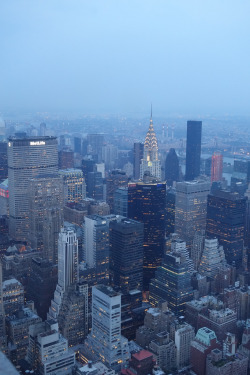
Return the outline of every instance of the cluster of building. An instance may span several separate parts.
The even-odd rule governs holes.
[[[232,374],[247,375],[250,368],[250,291],[249,283],[250,245],[250,172],[248,160],[236,163],[230,189],[225,187],[222,172],[223,165],[222,154],[216,151],[212,154],[207,174],[201,174],[201,145],[202,121],[187,121],[186,169],[185,176],[181,171],[176,151],[171,147],[163,165],[151,116],[149,127],[144,144],[136,142],[131,157],[123,151],[123,169],[116,169],[122,156],[114,145],[105,143],[103,134],[89,134],[86,139],[74,136],[73,149],[68,137],[61,135],[59,146],[57,137],[46,135],[46,124],[40,124],[40,136],[15,135],[9,137],[8,142],[1,142],[8,157],[0,159],[1,240],[0,251],[0,349],[20,373],[33,373],[41,375],[86,374],[162,375],[167,374]]]

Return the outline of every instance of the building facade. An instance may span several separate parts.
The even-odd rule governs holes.
[[[200,169],[201,147],[201,142],[202,126],[202,122],[200,121],[187,121],[187,134],[186,157],[186,181],[191,181],[198,177],[200,174]]]

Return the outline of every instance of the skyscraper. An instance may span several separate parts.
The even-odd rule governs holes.
[[[179,181],[179,160],[174,148],[172,148],[170,149],[165,161],[165,179],[168,186],[172,186],[174,181],[177,182]]]
[[[207,197],[210,191],[210,182],[203,180],[196,180],[192,181],[188,181],[182,182],[177,183],[176,188],[176,195],[175,228],[175,232],[179,234],[180,238],[186,242],[188,248],[190,248],[196,231],[201,230],[206,228]]]
[[[148,132],[147,132],[144,144],[144,150],[143,159],[141,160],[140,171],[140,179],[143,179],[145,172],[149,172],[151,176],[155,177],[161,180],[161,165],[160,161],[158,157],[158,145],[156,136],[153,125],[152,116],[152,109],[151,111],[151,115],[149,127]]]
[[[148,290],[150,279],[154,277],[156,268],[160,265],[163,257],[164,251],[165,227],[165,215],[166,193],[166,184],[156,182],[153,178],[149,178],[148,181],[144,180],[144,182],[132,183],[128,184],[128,217],[144,224],[143,267],[143,289]]]
[[[214,153],[212,156],[211,175],[211,182],[215,182],[220,181],[222,180],[223,162],[223,157],[221,153],[215,152]]]
[[[214,278],[218,272],[219,268],[224,264],[225,264],[225,255],[222,246],[219,246],[217,238],[211,238],[209,239],[205,239],[204,249],[203,250],[199,267],[198,269],[200,274],[211,278]]]
[[[3,295],[2,278],[2,264],[0,261],[0,349],[1,351],[5,351],[7,342],[6,338],[5,319],[5,315],[3,299]]]
[[[4,181],[8,176],[8,170],[7,153],[7,142],[0,142],[0,182]]]
[[[86,198],[86,185],[85,180],[83,176],[83,172],[79,169],[65,169],[59,171],[59,175],[62,177],[64,184],[64,194],[65,202],[78,202]]]
[[[186,181],[191,181],[198,177],[200,174],[200,167],[201,145],[202,123],[201,121],[187,121],[187,134],[186,157]]]
[[[30,137],[22,138],[10,137],[8,144],[8,167],[9,189],[9,227],[10,235],[14,240],[27,241],[29,229],[29,201],[28,192],[29,180],[37,175],[44,175],[58,173],[58,158],[57,141],[56,137]]]
[[[28,189],[29,210],[28,214],[29,218],[29,233],[28,237],[31,247],[40,251],[42,257],[54,263],[57,263],[58,249],[58,239],[59,233],[63,224],[63,180],[56,174],[50,174],[48,175],[39,175],[34,178],[30,179]]]
[[[120,287],[123,294],[136,289],[142,290],[143,253],[143,224],[139,222],[127,218],[123,218],[120,220],[110,222],[110,266],[112,278],[112,285]]]
[[[140,178],[140,165],[141,161],[143,158],[144,148],[144,144],[142,143],[136,142],[138,143],[134,143],[133,156],[133,161],[134,175],[134,179],[137,180]]]
[[[185,307],[185,303],[193,299],[193,291],[191,285],[191,274],[189,271],[189,265],[184,254],[176,252],[172,252],[165,255],[164,260],[156,272],[155,278],[151,280],[149,288],[149,298],[151,305],[156,306],[161,301],[166,301],[170,310],[178,316],[184,315]]]
[[[110,208],[110,212],[113,213],[114,211],[114,195],[116,190],[121,187],[127,187],[128,183],[128,177],[125,172],[118,169],[119,170],[114,170],[110,172],[106,179],[107,191],[107,203],[109,204]]]
[[[207,204],[207,220],[206,233],[208,237],[217,237],[219,241],[219,244],[223,246],[227,263],[231,264],[234,262],[239,267],[242,263],[244,240],[244,230],[246,210],[246,197],[242,197],[237,193],[232,193],[225,191],[217,191],[213,194],[209,194]]]
[[[121,334],[121,295],[117,293],[110,287],[99,285],[92,288],[92,330],[85,343],[89,355],[95,360],[100,360],[109,367],[113,369],[120,369],[122,364],[123,366],[129,358],[128,342]]]

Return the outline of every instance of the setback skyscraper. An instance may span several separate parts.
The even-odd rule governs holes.
[[[200,121],[187,121],[187,134],[186,157],[186,181],[191,181],[198,177],[200,174],[200,168],[201,146],[202,123],[201,121]]]
[[[168,186],[172,186],[174,181],[177,182],[179,181],[179,160],[174,148],[171,148],[166,158],[165,165],[165,179]]]

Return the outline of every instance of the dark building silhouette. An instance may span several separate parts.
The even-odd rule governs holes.
[[[89,134],[87,135],[88,147],[88,154],[92,155],[93,159],[97,162],[101,162],[102,156],[102,148],[104,141],[104,135],[102,134]]]
[[[27,298],[34,301],[35,307],[39,316],[44,320],[46,319],[49,309],[51,301],[53,297],[57,282],[57,266],[53,264],[47,260],[39,257],[32,258],[31,273],[28,279],[27,292]]]
[[[176,192],[174,189],[170,189],[167,191],[166,198],[166,234],[167,238],[172,233],[174,233],[175,229],[175,208],[176,196]]]
[[[242,197],[237,193],[232,193],[225,191],[220,191],[218,190],[208,196],[207,209],[207,214],[206,235],[213,238],[217,237],[221,246],[223,246],[227,263],[231,264],[234,262],[239,267],[242,263],[243,250],[244,240],[244,230],[246,210],[246,197]]]
[[[138,143],[134,143],[133,156],[134,177],[134,179],[138,180],[140,177],[140,167],[141,159],[143,159],[144,149],[144,144],[142,143],[136,142]]]
[[[174,148],[172,148],[170,149],[165,161],[165,179],[168,186],[172,186],[174,181],[179,181],[179,160]]]
[[[213,157],[208,157],[210,158],[205,159],[205,170],[204,168],[205,175],[210,177],[211,175],[212,158]]]
[[[154,277],[156,268],[160,265],[163,257],[164,251],[165,225],[165,215],[166,193],[166,183],[160,183],[150,177],[147,182],[130,183],[128,186],[128,217],[141,222],[144,224],[144,235],[143,284],[144,290],[148,290],[150,280]]]
[[[89,172],[87,176],[86,185],[87,198],[92,198],[96,200],[103,200],[104,198],[104,190],[102,174],[103,173],[99,172],[93,171],[95,172]]]
[[[6,180],[8,176],[8,170],[7,153],[7,142],[0,142],[0,182]]]
[[[59,169],[67,169],[74,168],[74,152],[71,150],[67,149],[63,149],[58,152],[58,163]]]
[[[157,269],[155,278],[151,280],[149,287],[149,299],[151,304],[156,307],[159,302],[166,301],[170,310],[178,316],[184,315],[186,302],[187,302],[193,299],[193,291],[191,285],[191,275],[188,262],[183,254],[175,252],[172,252],[165,255],[162,265]]]
[[[82,139],[79,137],[74,137],[74,152],[77,153],[81,154],[82,150]]]
[[[112,283],[113,286],[120,286],[122,293],[127,293],[132,290],[137,289],[142,290],[143,257],[143,224],[139,222],[125,218],[124,219],[110,222],[110,230],[109,234],[110,248],[110,264]]]
[[[186,181],[190,181],[193,180],[200,175],[200,168],[201,146],[202,123],[201,121],[200,121],[187,121],[187,134],[186,157]]]

